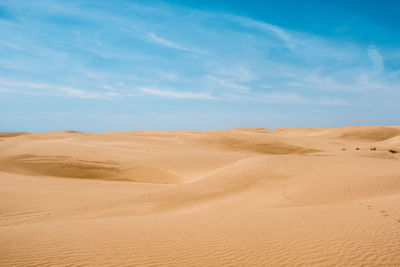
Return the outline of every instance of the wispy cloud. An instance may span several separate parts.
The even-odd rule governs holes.
[[[373,64],[373,68],[376,73],[381,73],[384,69],[384,64],[383,59],[377,47],[372,45],[370,45],[367,50],[368,56],[372,62]]]
[[[22,82],[6,80],[2,79],[0,82],[0,91],[9,93],[18,94],[38,95],[49,96],[55,96],[72,97],[90,99],[100,99],[111,100],[120,95],[119,93],[113,92],[89,91],[76,88],[49,84],[30,82]]]
[[[146,34],[149,39],[163,46],[175,49],[184,51],[197,52],[197,50],[192,48],[188,48],[181,45],[175,42],[168,40],[157,35],[153,33],[149,32]]]
[[[66,95],[70,97],[74,97],[92,99],[102,99],[109,100],[113,99],[118,96],[119,96],[119,94],[115,92],[102,92],[94,91],[96,92],[84,90],[68,87],[57,87],[57,89],[61,91],[66,93]]]
[[[247,27],[256,28],[267,33],[271,33],[275,35],[280,40],[285,43],[287,47],[293,49],[296,44],[296,42],[292,37],[289,32],[282,28],[275,25],[260,21],[241,16],[226,14],[224,17],[228,19],[236,22]]]
[[[249,91],[250,89],[249,87],[233,81],[222,78],[216,77],[212,75],[207,74],[205,77],[207,79],[211,82],[210,86],[217,88],[224,88],[229,90],[244,91]]]
[[[273,103],[284,104],[289,104],[312,105],[317,105],[338,106],[342,106],[349,105],[349,103],[341,99],[333,97],[312,97],[306,96],[293,92],[271,92],[263,94],[257,94],[256,101],[261,101]]]
[[[146,94],[158,96],[163,97],[171,98],[188,99],[216,99],[216,97],[214,97],[208,94],[198,93],[189,92],[181,91],[163,90],[147,88],[139,88],[138,90],[143,93]]]

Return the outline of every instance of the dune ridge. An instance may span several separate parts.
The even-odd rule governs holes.
[[[250,128],[204,131],[189,130],[179,131],[143,131],[92,133],[72,131],[59,131],[44,133],[0,133],[0,266],[245,266],[400,266],[400,126],[353,126],[337,128],[284,128],[278,129]]]

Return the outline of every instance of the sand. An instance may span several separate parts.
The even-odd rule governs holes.
[[[400,266],[400,127],[366,126],[336,128],[280,129],[241,128],[232,130],[194,131],[139,131],[129,132],[83,133],[72,131],[40,133],[0,133],[0,266]]]

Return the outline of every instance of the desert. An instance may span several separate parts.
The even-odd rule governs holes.
[[[395,266],[400,264],[400,152],[400,126],[351,126],[335,128],[283,128],[279,129],[243,128],[228,130],[137,131],[96,133],[68,131],[37,133],[0,133],[0,236],[1,266],[344,266]]]

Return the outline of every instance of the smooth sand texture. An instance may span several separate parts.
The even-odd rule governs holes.
[[[0,133],[0,266],[282,266],[400,266],[400,153],[389,153],[389,149],[400,152],[400,127],[356,126],[339,128],[292,129],[253,129],[243,128],[232,130],[162,132],[158,131],[114,132],[100,134],[75,132],[23,133]]]

